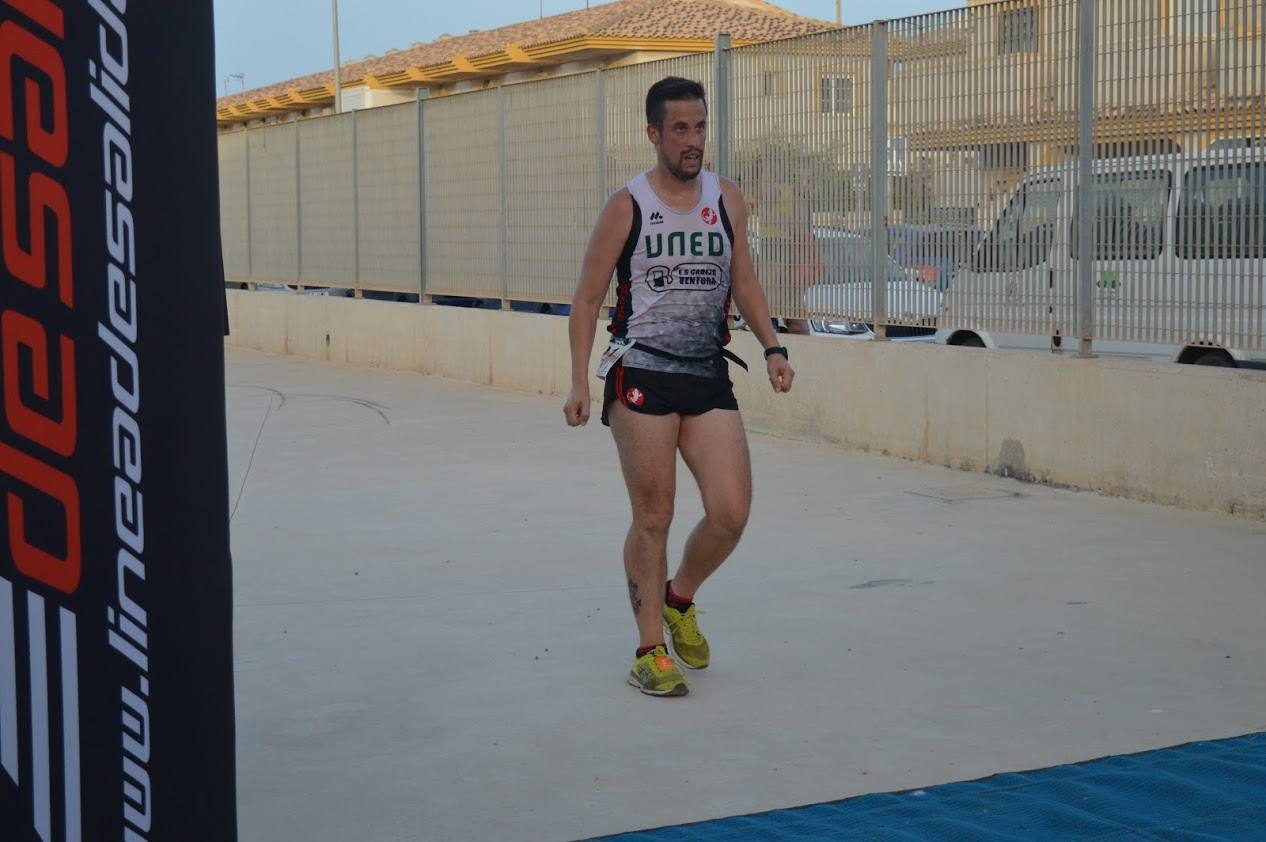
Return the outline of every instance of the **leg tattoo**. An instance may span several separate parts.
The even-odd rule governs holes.
[[[639,585],[629,578],[628,583],[630,601],[635,615],[639,614],[642,603],[639,593]]]

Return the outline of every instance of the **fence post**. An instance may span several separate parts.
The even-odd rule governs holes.
[[[500,219],[500,264],[501,286],[501,310],[506,311],[510,310],[510,301],[508,291],[508,223],[507,156],[506,116],[504,86],[499,85],[496,92],[498,123],[499,171]]]
[[[360,256],[359,179],[359,163],[357,111],[354,109],[350,112],[352,140],[352,154],[351,158],[352,176],[353,218],[353,231],[354,281],[356,293],[360,294]]]
[[[246,218],[247,279],[248,283],[248,289],[254,289],[253,253],[251,179],[250,128],[244,128],[245,164]]]
[[[1096,0],[1079,0],[1078,15],[1078,84],[1079,140],[1078,147],[1079,167],[1077,196],[1078,232],[1078,308],[1079,358],[1094,358],[1093,348],[1095,310],[1094,261],[1097,252],[1094,191],[1095,118],[1094,103],[1096,80]]]
[[[595,114],[596,120],[596,169],[595,173],[596,187],[596,210],[592,218],[596,219],[604,206],[607,199],[607,131],[605,101],[605,76],[603,71],[600,67],[596,72],[595,96],[596,108]]]
[[[871,126],[871,183],[872,295],[873,341],[887,341],[887,285],[888,277],[887,184],[888,180],[887,97],[888,68],[887,45],[887,21],[876,21],[872,26],[871,98],[870,108]]]
[[[303,270],[302,204],[301,182],[300,141],[300,121],[296,118],[294,125],[295,140],[294,145],[295,168],[296,234],[296,273],[298,286],[302,288],[304,279]]]
[[[712,95],[712,134],[714,138],[715,172],[724,177],[732,177],[731,165],[732,125],[731,90],[731,70],[730,66],[732,41],[731,35],[726,32],[715,35],[714,50],[714,79]]]
[[[426,171],[424,102],[428,95],[427,89],[419,87],[416,91],[417,125],[418,187],[419,271],[419,303],[431,304],[431,297],[427,292],[427,276],[426,265],[427,257],[426,234]]]

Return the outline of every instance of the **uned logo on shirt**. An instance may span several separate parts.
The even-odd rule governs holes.
[[[650,234],[645,235],[645,253],[647,258],[653,259],[662,256],[665,251],[665,239],[667,240],[667,257],[685,257],[689,256],[700,257],[720,257],[724,255],[724,240],[721,234],[716,232],[693,232],[689,233],[678,231],[670,233],[666,238],[662,233]]]
[[[708,225],[715,225],[718,220],[718,215],[711,207],[704,207],[702,210],[701,215],[703,222]]]

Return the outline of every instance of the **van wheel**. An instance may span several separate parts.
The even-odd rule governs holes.
[[[987,347],[981,338],[973,334],[969,334],[957,340],[954,344],[961,347],[984,348]]]
[[[1235,360],[1228,354],[1224,351],[1218,350],[1212,350],[1204,353],[1194,359],[1192,364],[1204,366],[1225,367],[1232,368],[1236,367]]]

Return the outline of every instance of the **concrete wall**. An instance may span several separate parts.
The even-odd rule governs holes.
[[[797,377],[792,395],[772,395],[754,336],[739,331],[731,348],[752,364],[752,374],[731,370],[749,428],[801,439],[820,440],[909,459],[1168,504],[1266,519],[1266,373],[1104,358],[1089,361],[1033,352],[1008,352],[787,336]],[[410,370],[477,383],[553,395],[564,395],[570,385],[567,319],[552,316],[311,296],[230,291],[231,344],[272,352]],[[595,401],[601,398],[601,382],[590,379]],[[594,351],[594,365],[603,345],[601,330]]]

